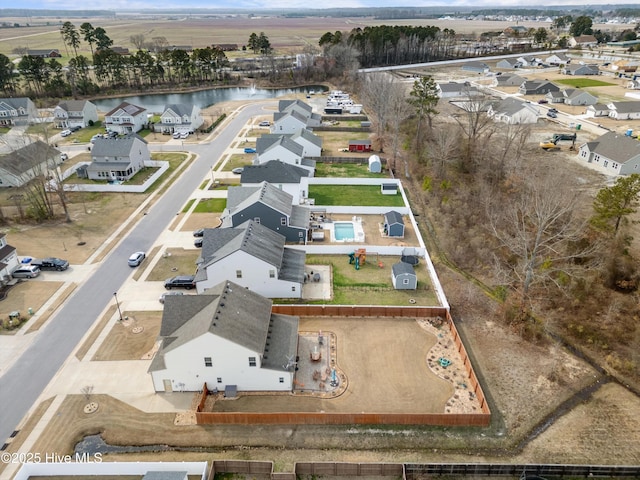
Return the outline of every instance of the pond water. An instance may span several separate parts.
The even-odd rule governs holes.
[[[319,92],[324,92],[328,91],[327,87],[319,85],[311,85],[303,87],[280,89],[266,89],[251,87],[233,87],[215,88],[193,92],[166,94],[153,94],[92,100],[100,112],[107,112],[114,108],[124,101],[144,108],[151,113],[162,113],[166,105],[180,103],[197,105],[202,109],[225,101],[270,99],[292,94],[308,94],[312,91]]]

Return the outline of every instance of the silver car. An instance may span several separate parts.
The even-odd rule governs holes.
[[[11,275],[15,278],[33,278],[37,277],[40,273],[40,269],[36,266],[30,265],[24,265],[15,270]]]

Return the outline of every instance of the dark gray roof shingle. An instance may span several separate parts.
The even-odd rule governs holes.
[[[272,160],[264,164],[258,165],[253,165],[245,167],[241,175],[241,183],[258,183],[265,181],[270,183],[289,184],[299,184],[301,177],[309,177],[309,171],[303,168],[276,160]]]
[[[0,155],[0,168],[2,168],[11,174],[18,176],[23,174],[36,166],[59,159],[60,152],[56,149],[45,143],[40,140],[39,140],[6,154]]]

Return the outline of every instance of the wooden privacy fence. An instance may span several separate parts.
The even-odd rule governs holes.
[[[373,463],[314,462],[301,462],[295,464],[295,471],[296,475],[311,475],[318,476],[322,475],[341,476],[389,476],[402,477],[404,474],[403,464]]]
[[[272,305],[272,313],[303,316],[360,317],[434,318],[439,317],[445,320],[469,378],[470,389],[476,396],[480,405],[481,413],[465,414],[450,413],[434,414],[372,413],[344,413],[288,412],[261,413],[247,412],[204,412],[204,405],[208,391],[205,383],[196,412],[197,424],[241,424],[245,425],[258,424],[320,424],[327,425],[364,424],[459,426],[487,427],[490,423],[491,413],[482,389],[476,376],[467,353],[448,310],[444,307],[400,306],[332,305]]]
[[[332,156],[321,156],[317,157],[305,157],[318,163],[335,163],[358,164],[368,164],[369,157],[354,157]],[[387,160],[379,156],[382,165],[387,165]]]

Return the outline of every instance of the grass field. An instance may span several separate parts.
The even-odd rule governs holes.
[[[163,256],[158,261],[146,279],[149,281],[163,281],[171,277],[178,275],[189,275],[195,273],[195,263],[201,251],[191,250],[187,250],[179,248],[168,248]]]
[[[345,206],[349,205],[358,206],[379,206],[400,207],[404,205],[402,196],[398,195],[383,195],[380,191],[380,186],[376,185],[310,185],[309,192],[309,198],[315,199],[315,204],[320,205]]]
[[[559,83],[565,85],[572,86],[576,88],[594,87],[609,86],[616,86],[615,84],[598,80],[586,78],[570,78],[566,79],[562,79],[554,80],[555,83]]]
[[[382,173],[375,173],[369,172],[367,164],[330,163],[322,163],[320,162],[316,164],[315,177],[331,177],[358,178],[356,177],[375,178],[386,177],[386,174]]]
[[[200,200],[194,210],[197,213],[201,213],[222,212],[226,206],[226,199],[222,198],[212,198]]]

